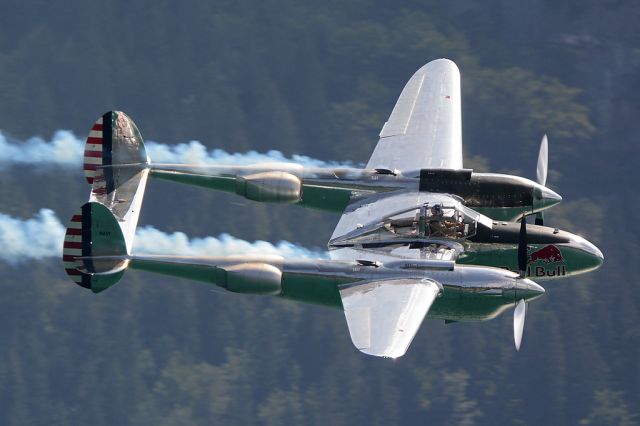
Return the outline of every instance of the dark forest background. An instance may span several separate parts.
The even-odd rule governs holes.
[[[342,312],[269,298],[218,294],[204,285],[132,271],[116,287],[96,296],[75,286],[65,277],[59,259],[0,266],[0,425],[238,424],[351,425],[362,424],[543,424],[630,425],[640,422],[640,298],[635,271],[639,248],[637,174],[640,98],[640,7],[637,2],[582,0],[517,2],[496,0],[382,2],[361,0],[310,2],[287,0],[62,2],[2,0],[0,15],[0,129],[14,137],[50,136],[55,129],[68,128],[83,136],[103,111],[120,108],[134,118],[146,139],[169,143],[199,140],[209,147],[235,151],[279,149],[287,155],[300,153],[327,160],[366,161],[405,82],[422,64],[439,57],[454,59],[462,71],[464,164],[478,171],[511,172],[534,178],[539,140],[545,132],[550,138],[550,186],[565,197],[546,217],[548,223],[585,236],[603,250],[606,264],[592,275],[546,283],[546,296],[530,306],[523,346],[518,354],[513,347],[511,311],[487,323],[451,324],[426,320],[406,356],[396,361],[368,358],[352,347]],[[288,206],[267,205],[152,180],[140,221],[168,232],[183,231],[192,237],[228,233],[250,241],[284,239],[311,247],[323,247],[339,217]],[[65,221],[87,198],[89,190],[79,170],[25,168],[0,169],[0,213],[29,218],[46,206]]]

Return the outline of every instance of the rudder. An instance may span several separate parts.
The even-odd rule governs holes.
[[[63,252],[63,261],[66,272],[75,283],[96,293],[102,291],[118,282],[128,264],[149,172],[149,161],[141,134],[132,119],[120,111],[109,111],[101,116],[93,125],[86,142],[83,168],[86,179],[92,186],[89,202],[83,205],[79,213],[73,216],[66,231]]]
[[[121,226],[108,208],[98,202],[88,202],[81,207],[80,212],[72,217],[66,232],[63,247],[63,259],[65,270],[71,280],[80,286],[91,290],[95,293],[105,290],[118,282],[128,265],[127,248]]]
[[[86,141],[84,154],[83,167],[85,177],[90,185],[94,185],[94,179],[101,169],[105,170],[104,176],[105,186],[104,190],[109,193],[116,187],[118,176],[114,174],[114,170],[121,166],[125,165],[140,169],[148,166],[148,159],[143,139],[137,127],[131,118],[121,111],[109,111],[99,117],[92,127]]]
[[[97,202],[106,207],[115,217],[121,226],[128,251],[131,251],[135,231],[141,207],[149,171],[149,163],[143,139],[137,127],[131,118],[121,111],[109,111],[101,116],[92,127],[85,147],[84,166],[85,177],[92,186],[90,201]]]

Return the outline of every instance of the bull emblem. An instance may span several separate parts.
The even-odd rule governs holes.
[[[533,252],[529,254],[528,264],[539,261],[543,261],[544,263],[557,262],[563,261],[563,257],[559,249],[554,245],[548,245],[539,250]]]

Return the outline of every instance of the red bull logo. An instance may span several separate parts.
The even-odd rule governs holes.
[[[528,266],[526,272],[526,277],[535,277],[540,278],[549,277],[559,277],[567,275],[566,265],[558,265],[549,269],[544,266]]]
[[[567,267],[565,264],[563,255],[555,245],[547,245],[540,249],[529,253],[528,255],[527,266],[525,273],[526,277],[545,278],[561,277],[568,275]],[[510,269],[509,267],[505,267],[505,269]]]
[[[554,245],[547,245],[541,249],[533,252],[529,254],[528,263],[532,263],[536,262],[541,261],[545,263],[555,262],[559,262],[563,261],[563,257],[559,249]]]
[[[559,249],[554,245],[548,245],[538,250],[530,253],[529,254],[527,263],[533,263],[540,262],[543,264],[535,266],[533,265],[527,267],[526,275],[534,277],[554,277],[565,276],[567,273],[565,264],[549,265],[545,264],[563,262],[564,259]]]

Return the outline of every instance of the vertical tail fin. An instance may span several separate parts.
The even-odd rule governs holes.
[[[128,263],[127,256],[131,251],[149,171],[149,162],[142,137],[135,124],[125,113],[117,111],[109,111],[100,117],[93,126],[88,136],[84,154],[84,175],[92,187],[89,202],[82,206],[80,213],[73,216],[65,237],[63,256],[66,271],[72,280],[81,286],[99,292],[115,284],[121,277]]]
[[[89,184],[93,185],[96,172],[101,168],[109,169],[113,166],[132,165],[141,168],[148,166],[148,160],[142,136],[132,119],[122,112],[118,111],[109,111],[99,117],[92,127],[86,141],[83,167],[85,176]],[[112,176],[108,171],[105,175],[105,192],[111,192],[116,184],[116,176]]]
[[[63,261],[66,272],[75,283],[96,293],[102,291],[118,282],[128,264],[126,242],[120,225],[118,221],[108,208],[97,202],[88,202],[81,207],[80,212],[72,217],[66,232],[63,249]]]
[[[97,120],[90,132],[85,149],[84,165],[85,175],[87,179],[92,185],[90,200],[101,203],[108,208],[120,223],[128,251],[131,250],[149,172],[149,163],[143,139],[133,120],[124,113],[119,111],[109,111]]]

